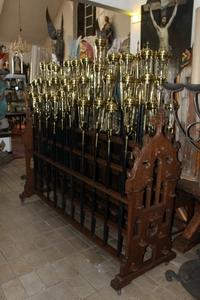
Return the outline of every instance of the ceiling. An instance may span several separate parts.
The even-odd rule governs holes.
[[[23,39],[26,39],[28,43],[39,45],[43,44],[48,35],[47,33],[47,29],[45,13],[46,8],[48,5],[50,15],[53,20],[56,16],[63,2],[68,0],[21,0],[21,15],[22,31],[22,35]],[[4,42],[9,42],[13,41],[17,38],[19,31],[19,0],[0,0],[0,44]]]

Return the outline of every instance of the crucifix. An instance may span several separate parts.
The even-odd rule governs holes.
[[[169,41],[169,35],[168,31],[176,15],[178,7],[178,3],[177,0],[175,0],[175,5],[171,16],[169,20],[167,20],[167,19],[166,11],[164,14],[162,9],[161,11],[161,22],[158,26],[158,24],[155,19],[153,14],[151,2],[149,5],[150,7],[150,16],[154,27],[157,33],[159,40],[159,49],[165,50],[168,51],[170,50]]]

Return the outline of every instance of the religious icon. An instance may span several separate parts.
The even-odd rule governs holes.
[[[150,4],[150,15],[153,25],[156,30],[159,40],[159,49],[167,50],[168,51],[170,50],[169,41],[169,35],[168,31],[175,17],[177,12],[178,4],[177,0],[176,0],[176,4],[173,11],[172,15],[168,22],[167,21],[167,16],[163,15],[162,16],[160,25],[158,25],[154,18],[154,16],[152,11],[152,7]],[[167,3],[169,2],[168,0]]]
[[[94,59],[94,55],[92,46],[85,40],[81,40],[80,42],[79,49],[79,57],[80,59],[88,57],[91,61],[92,60]]]
[[[193,0],[170,0],[166,1],[156,0],[149,0],[146,4],[142,6],[141,34],[141,48],[149,41],[150,48],[154,50],[158,50],[160,48],[164,48],[170,51],[170,55],[173,59],[177,68],[180,56],[183,50],[191,46],[192,14],[193,16]]]
[[[102,29],[101,30],[101,35],[107,39],[108,47],[109,48],[111,47],[114,39],[114,36],[113,27],[108,16],[107,17],[106,15],[104,19],[105,23]]]

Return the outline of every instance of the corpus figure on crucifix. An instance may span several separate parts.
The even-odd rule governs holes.
[[[156,29],[159,40],[159,49],[167,50],[168,52],[169,48],[169,35],[168,30],[172,23],[175,17],[177,12],[178,4],[177,0],[175,2],[176,4],[173,11],[172,15],[168,22],[167,21],[167,17],[163,15],[162,14],[161,23],[159,26],[156,22],[153,15],[151,3],[150,6],[150,13],[151,19],[155,28]]]

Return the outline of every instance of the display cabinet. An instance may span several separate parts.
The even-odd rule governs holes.
[[[9,113],[20,112],[24,112],[25,108],[24,93],[24,91],[26,87],[26,76],[22,74],[8,74],[5,76],[5,80],[7,84],[7,88],[6,93],[8,104],[8,111]]]
[[[25,116],[26,115],[25,110],[25,104],[24,91],[26,87],[26,76],[23,74],[6,74],[5,78],[7,85],[6,96],[8,104],[8,111],[6,115],[8,119],[10,124],[10,128],[12,128],[17,124],[19,128],[20,132],[21,131],[23,122],[24,122]]]

